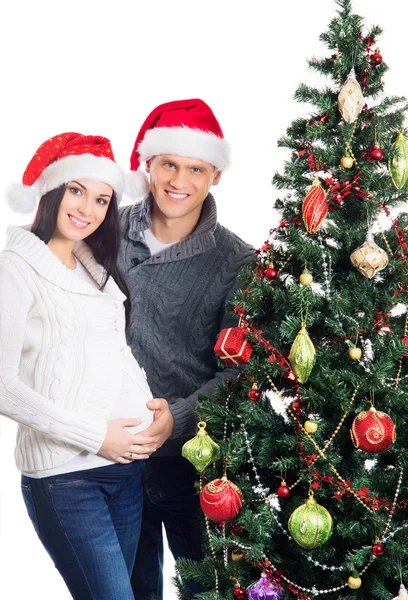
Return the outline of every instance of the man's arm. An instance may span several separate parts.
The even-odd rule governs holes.
[[[216,371],[213,378],[207,381],[189,396],[185,398],[179,398],[169,403],[168,407],[172,415],[174,423],[174,428],[172,434],[173,438],[183,437],[190,434],[194,431],[197,422],[197,418],[195,410],[199,396],[215,397],[219,385],[227,379],[234,379],[242,368],[239,366],[231,366],[221,370]],[[230,314],[226,307],[237,291],[243,285],[236,279],[234,285],[230,291],[228,297],[222,308],[222,314],[220,324],[220,330],[238,326],[238,320],[236,316]]]
[[[148,408],[155,411],[154,421],[152,425],[141,433],[142,435],[151,436],[158,440],[157,449],[170,437],[178,438],[190,435],[196,426],[197,420],[195,409],[199,395],[210,396],[214,396],[219,384],[229,378],[235,377],[239,371],[239,367],[230,367],[221,371],[217,371],[212,379],[206,382],[192,394],[186,398],[180,398],[170,403],[163,398],[155,398],[147,403]],[[228,328],[237,326],[237,319],[225,312],[225,305],[223,311],[223,316],[220,329]],[[238,284],[230,294],[231,298],[240,285]]]

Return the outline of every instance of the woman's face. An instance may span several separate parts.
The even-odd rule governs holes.
[[[69,182],[67,186],[59,208],[57,219],[56,228],[53,238],[65,239],[74,242],[84,239],[94,232],[105,219],[109,205],[112,199],[113,191],[111,187],[107,184],[87,179],[79,179]]]

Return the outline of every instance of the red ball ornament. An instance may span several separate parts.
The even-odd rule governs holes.
[[[371,454],[376,454],[384,451],[390,448],[395,441],[396,437],[396,432],[394,423],[388,415],[381,411],[377,411],[373,406],[368,411],[364,411],[358,414],[354,421],[350,432],[353,443],[355,447]]]
[[[244,599],[246,597],[246,593],[245,589],[238,587],[236,587],[233,592],[233,595],[235,599],[240,600]]]
[[[200,494],[200,503],[203,513],[210,519],[216,521],[228,521],[234,518],[240,511],[242,507],[242,494],[238,487],[224,476],[224,477],[212,481],[205,485]]]
[[[382,556],[384,552],[384,548],[383,547],[380,543],[377,543],[372,546],[372,554],[375,556]]]
[[[290,494],[290,489],[285,485],[283,485],[283,481],[281,487],[280,485],[277,491],[278,496],[284,498],[288,497]]]
[[[383,156],[383,153],[378,143],[375,143],[374,147],[370,153],[370,156],[372,159],[377,161],[382,160]]]
[[[261,392],[257,389],[251,389],[248,394],[249,399],[252,401],[257,401],[259,400],[261,396]]]
[[[267,279],[276,279],[278,273],[276,269],[269,267],[271,268],[266,269],[264,274]]]
[[[377,65],[381,64],[383,60],[381,54],[380,54],[378,49],[376,49],[376,52],[371,56],[371,60],[373,64]]]

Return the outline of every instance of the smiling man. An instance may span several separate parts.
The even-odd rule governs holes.
[[[144,482],[144,507],[142,529],[132,581],[136,600],[151,600],[152,594],[161,599],[163,592],[162,568],[163,560],[162,523],[165,528],[170,549],[175,558],[184,557],[199,560],[203,557],[203,535],[202,520],[198,518],[199,498],[194,486],[196,475],[194,467],[181,456],[182,445],[196,434],[195,406],[199,395],[213,395],[220,380],[229,376],[230,370],[218,371],[213,348],[220,329],[237,324],[226,314],[225,305],[238,286],[237,273],[253,256],[253,249],[217,221],[216,203],[209,189],[219,183],[223,170],[229,165],[229,149],[220,126],[209,106],[200,99],[167,102],[153,110],[139,132],[131,158],[131,169],[136,172],[144,160],[150,179],[150,194],[143,202],[122,209],[122,243],[120,267],[130,291],[131,313],[128,341],[136,358],[145,369],[155,399],[148,404],[155,410],[155,421],[144,433],[155,435],[163,444],[146,463]],[[186,582],[191,595],[199,591],[193,582]]]

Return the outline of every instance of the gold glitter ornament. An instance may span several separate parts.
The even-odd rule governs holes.
[[[364,98],[360,85],[356,79],[355,72],[352,68],[345,83],[341,88],[338,98],[338,107],[344,121],[348,123],[354,123],[361,112]]]
[[[359,577],[357,573],[353,573],[348,579],[348,585],[352,590],[358,589],[361,587],[362,581],[360,577]]]
[[[201,420],[198,424],[198,432],[196,436],[184,444],[182,450],[182,456],[191,462],[199,472],[201,472],[218,457],[219,447],[210,437],[205,430],[206,428],[206,423]]]
[[[388,254],[376,244],[371,233],[368,233],[365,242],[351,254],[350,259],[353,266],[366,277],[370,279],[378,272],[385,268],[388,263]]]
[[[246,554],[240,549],[236,549],[231,552],[231,557],[232,561],[237,562],[239,562],[245,559],[246,558]]]
[[[352,347],[350,347],[348,351],[348,354],[351,360],[360,360],[362,355],[362,349],[355,346]]]
[[[394,597],[393,600],[408,600],[408,593],[404,585],[401,583],[398,596]]]
[[[315,363],[315,349],[306,329],[305,323],[303,322],[299,331],[292,345],[289,357],[291,366],[300,384],[305,383],[309,377]]]
[[[354,159],[351,156],[348,151],[346,151],[344,156],[341,158],[340,163],[343,168],[348,169],[352,168],[354,163]]]
[[[318,423],[315,421],[307,420],[304,424],[304,428],[307,433],[312,434],[316,432],[318,428]]]
[[[313,281],[313,277],[311,273],[305,268],[302,274],[300,275],[299,280],[300,283],[305,286],[309,286],[311,285]]]

